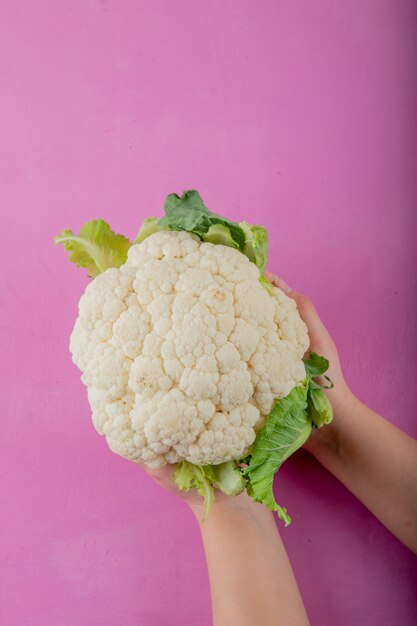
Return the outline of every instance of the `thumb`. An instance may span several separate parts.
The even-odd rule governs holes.
[[[313,343],[321,343],[322,340],[329,335],[327,330],[320,318],[314,305],[309,297],[292,289],[288,284],[279,277],[266,270],[265,275],[272,284],[282,290],[285,294],[296,302],[300,316],[307,326],[310,338]]]

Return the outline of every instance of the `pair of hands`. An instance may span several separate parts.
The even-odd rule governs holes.
[[[337,349],[335,343],[322,322],[311,300],[306,296],[291,289],[283,280],[267,271],[266,275],[269,280],[295,301],[301,317],[307,326],[310,340],[310,350],[326,357],[330,363],[328,373],[334,384],[334,388],[325,391],[336,414],[339,406],[348,402],[352,395],[347,385],[343,374]],[[187,493],[179,490],[172,479],[174,466],[169,465],[158,469],[152,469],[142,466],[145,471],[155,482],[168,491],[176,494],[186,501],[192,510],[198,515],[201,511],[203,506],[201,497],[193,490]],[[228,501],[234,505],[251,507],[253,502],[246,492],[231,499],[219,492],[216,496],[216,503]],[[319,431],[314,430],[304,447],[310,450],[315,444],[315,438],[327,436]],[[324,430],[332,431],[331,427],[327,426]],[[327,432],[328,437],[333,433]]]

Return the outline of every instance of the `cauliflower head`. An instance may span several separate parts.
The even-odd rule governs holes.
[[[82,381],[87,387],[94,425],[113,451],[130,460],[144,463],[153,468],[184,460],[199,466],[218,464],[245,456],[277,398],[283,398],[306,378],[303,356],[309,345],[307,329],[299,315],[294,301],[274,286],[267,289],[260,282],[260,269],[238,250],[224,245],[205,242],[189,232],[160,231],[129,247],[125,264],[107,269],[89,283],[79,303],[79,313],[69,342],[74,363],[82,370]]]

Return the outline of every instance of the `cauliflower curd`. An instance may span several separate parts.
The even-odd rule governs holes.
[[[185,460],[200,466],[215,464],[244,457],[269,413],[275,400],[284,397],[307,376],[302,358],[309,345],[307,330],[299,315],[294,301],[273,286],[271,294],[260,284],[260,269],[236,248],[201,241],[198,237],[187,232],[160,231],[129,247],[126,262],[118,268],[112,267],[97,276],[87,287],[79,303],[79,314],[71,336],[70,347],[74,362],[82,372],[82,380],[87,387],[95,429],[104,436],[113,451],[133,461],[142,462],[153,468]]]
[[[276,513],[287,526],[291,521],[286,509],[276,502],[273,489],[274,477],[286,460],[307,441],[313,428],[320,428],[332,421],[332,407],[323,390],[334,386],[327,374],[329,360],[310,350],[306,326],[300,317],[295,302],[264,277],[268,253],[268,234],[264,226],[234,221],[208,210],[197,190],[187,190],[180,196],[173,192],[165,198],[162,217],[146,217],[133,241],[114,231],[102,218],[86,222],[77,234],[66,228],[54,240],[66,248],[70,261],[85,269],[92,280],[79,302],[79,313],[69,342],[74,363],[81,369],[97,431],[105,435],[111,450],[128,459],[155,468],[175,463],[172,479],[179,491],[195,490],[204,500],[204,520],[210,511],[217,489],[230,497],[246,491],[250,497]]]

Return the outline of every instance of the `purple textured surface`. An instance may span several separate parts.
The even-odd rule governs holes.
[[[411,435],[416,435],[416,215],[417,5],[411,0],[323,0],[319,1],[169,0],[2,1],[0,8],[1,229],[0,322],[2,423],[0,441],[0,623],[6,626],[143,626],[210,625],[208,578],[197,528],[182,502],[162,492],[133,465],[112,454],[92,426],[85,390],[68,352],[68,338],[87,279],[51,241],[64,226],[78,229],[85,220],[103,216],[118,231],[134,237],[143,217],[159,213],[166,193],[197,187],[211,209],[235,218],[264,223],[271,239],[270,267],[297,289],[309,293],[338,344],[349,382],[359,397]],[[291,558],[313,626],[410,626],[417,623],[416,560],[356,500],[306,453],[300,452],[288,461],[279,478],[280,499],[293,516],[293,525],[281,532]]]

